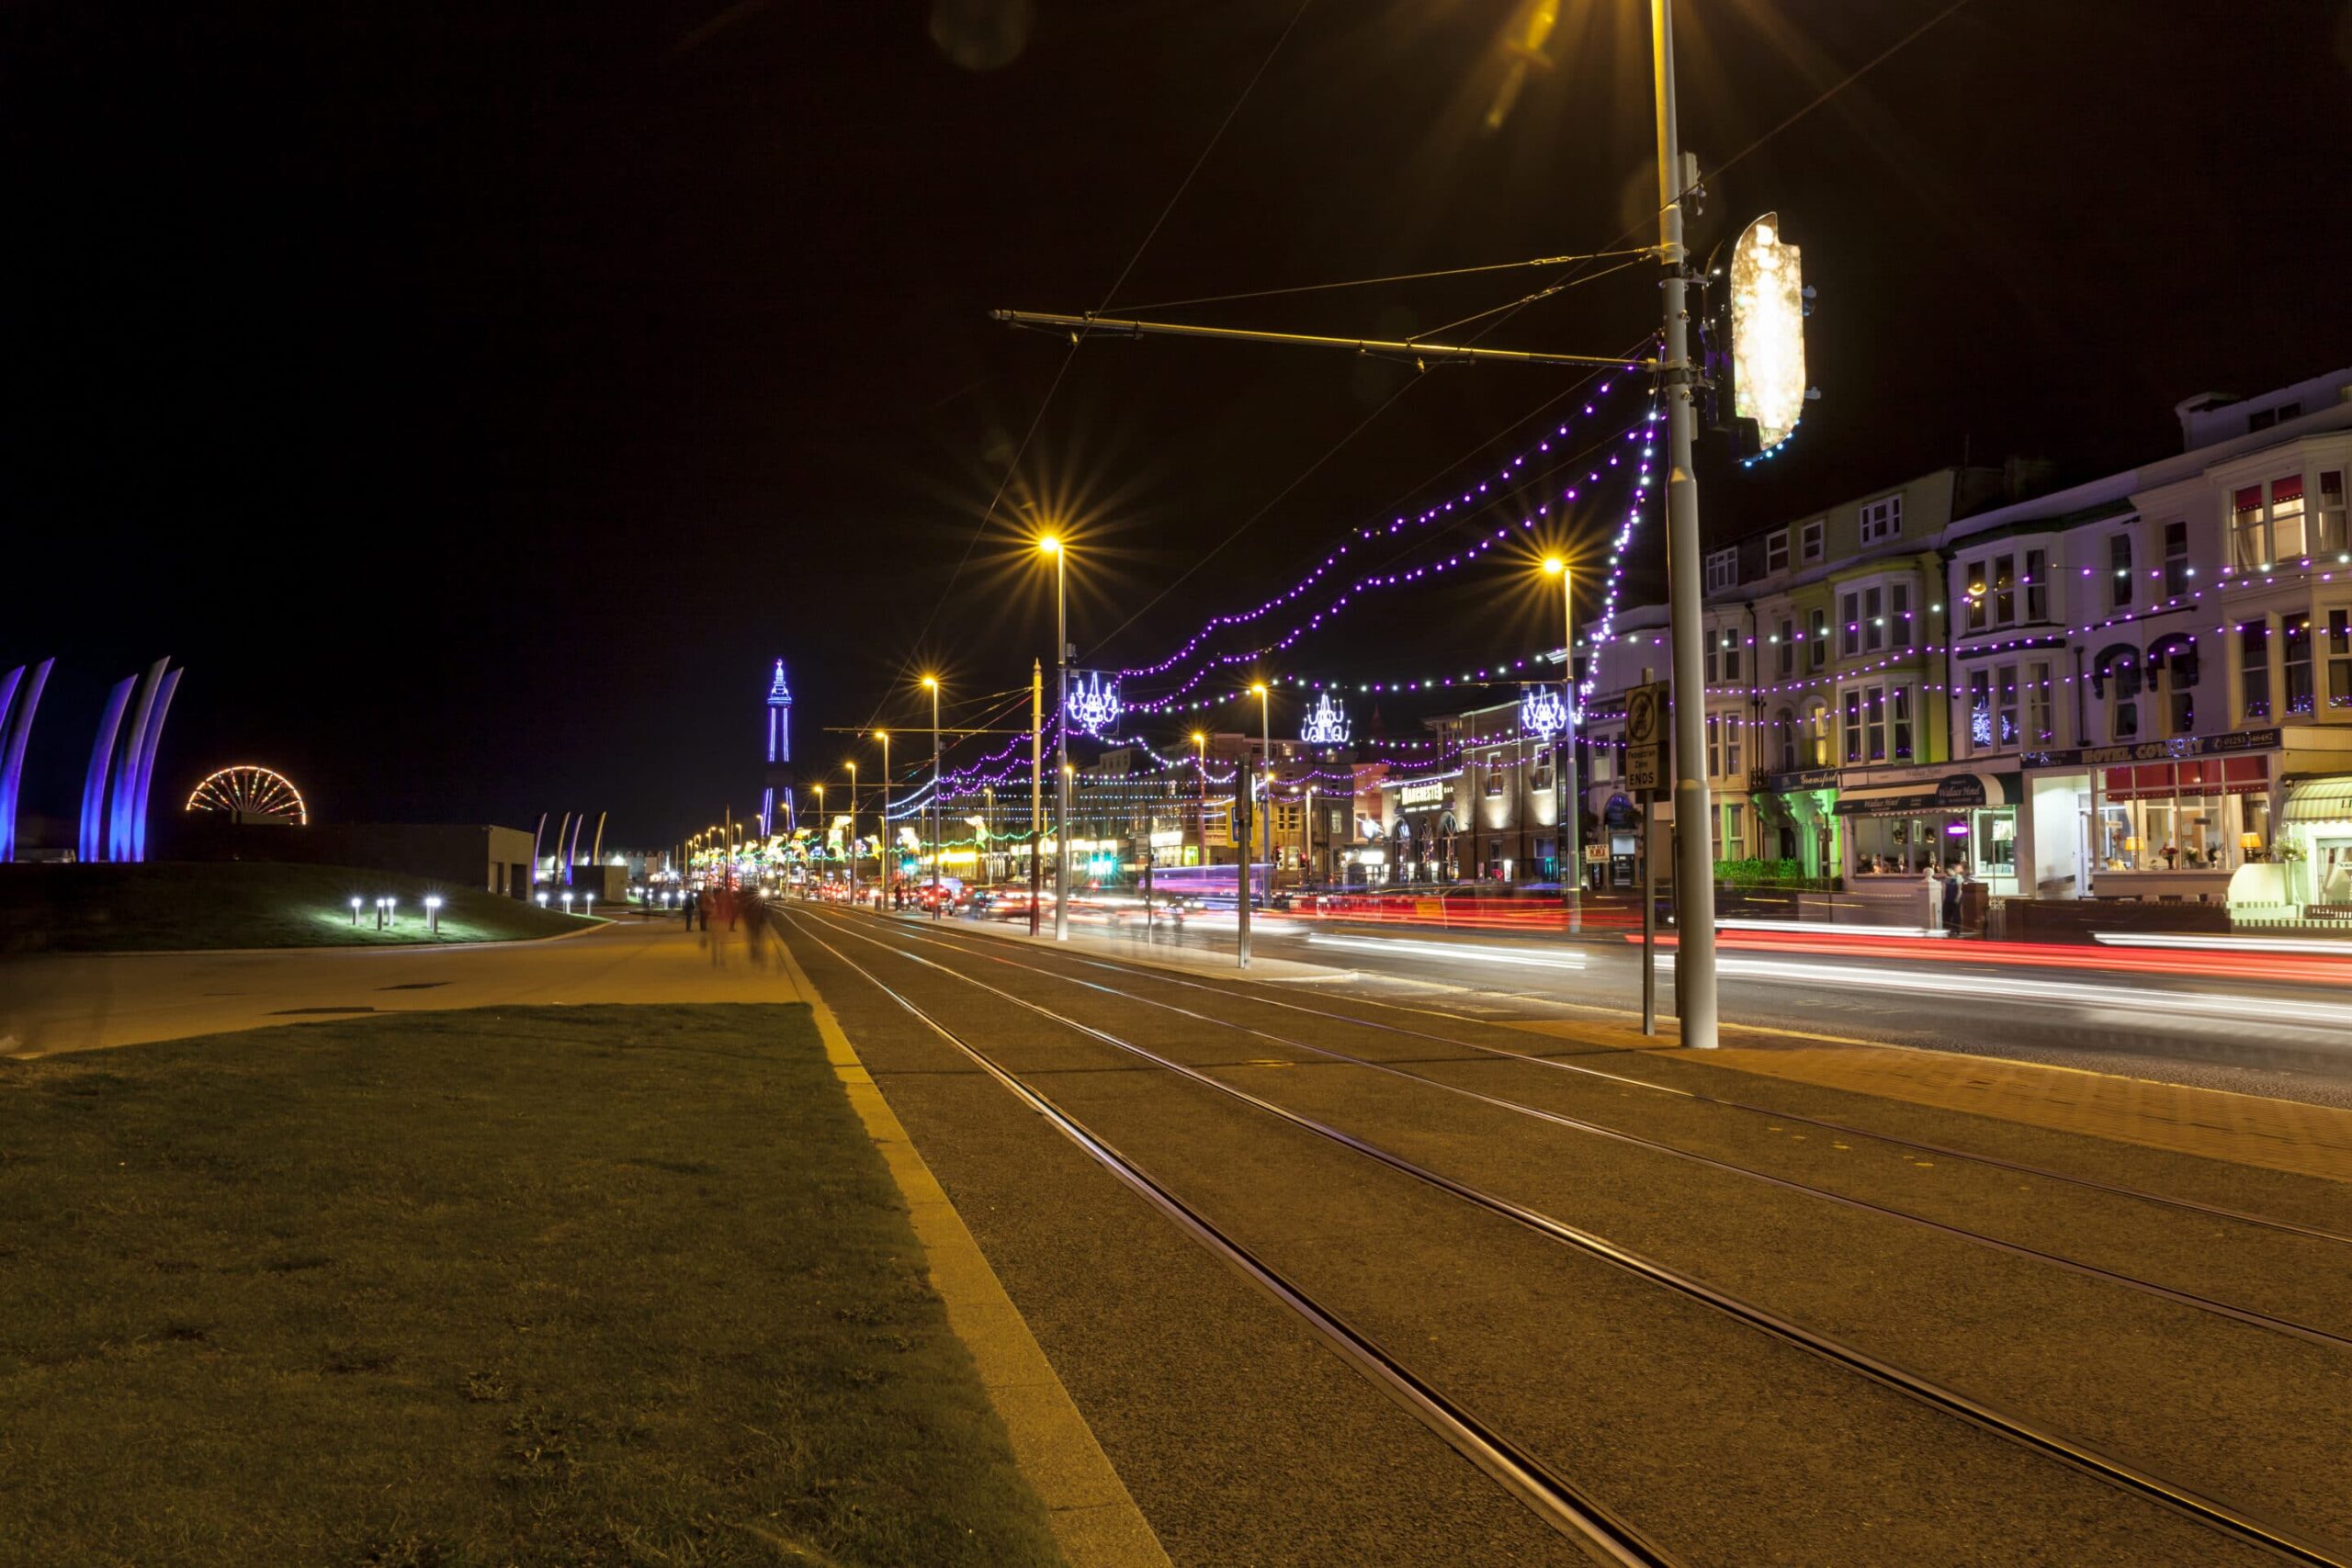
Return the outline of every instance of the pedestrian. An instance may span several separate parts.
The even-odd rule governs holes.
[[[692,889],[682,892],[679,908],[685,929],[690,931],[694,930],[695,895]]]

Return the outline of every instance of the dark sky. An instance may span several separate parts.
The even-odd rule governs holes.
[[[263,760],[296,777],[324,818],[531,820],[540,809],[610,809],[614,840],[657,842],[751,800],[766,661],[790,660],[803,766],[830,771],[849,744],[822,728],[915,717],[907,661],[937,662],[957,694],[1015,688],[1052,640],[1042,580],[1019,553],[1036,508],[1065,513],[1085,549],[1073,635],[1117,664],[1159,658],[1200,621],[1284,585],[1336,536],[1490,468],[1573,374],[1506,366],[1429,372],[1312,353],[1170,342],[1064,344],[989,323],[990,306],[1066,309],[1138,303],[1577,252],[1605,245],[1648,211],[1650,105],[1641,6],[1566,0],[1548,53],[1499,134],[1485,134],[1514,0],[1317,0],[1148,245],[1145,236],[1295,12],[1296,0],[957,0],[909,4],[383,0],[158,8],[104,0],[18,0],[0,9],[0,151],[9,172],[0,500],[9,547],[0,662],[60,656],[34,749],[36,806],[72,795],[104,683],[165,652],[190,667],[164,747],[159,797],[223,761]],[[2168,449],[2174,400],[2208,387],[2256,390],[2346,362],[2350,10],[2337,0],[1977,0],[1712,184],[1700,245],[1774,208],[1821,295],[1808,341],[1819,401],[1787,457],[1751,473],[1702,463],[1708,533],[1736,534],[1962,456],[2047,455],[2086,473]],[[1713,166],[1941,8],[1944,0],[1680,0],[1684,143]],[[1295,663],[1378,680],[1532,648],[1552,624],[1513,569],[1491,566],[1448,589],[1364,606]],[[1558,275],[1544,270],[1196,309],[1193,319],[1400,336],[1499,305]],[[1625,350],[1655,321],[1655,278],[1641,265],[1521,310],[1487,341],[1575,353]],[[997,519],[952,576],[1011,455],[1068,360]],[[1179,583],[1212,545],[1262,511],[1240,540]]]

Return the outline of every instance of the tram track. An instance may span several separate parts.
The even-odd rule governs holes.
[[[1914,1371],[1839,1337],[1815,1330],[1608,1238],[1433,1168],[1313,1117],[1262,1098],[1150,1048],[964,973],[910,948],[933,942],[964,958],[979,958],[1177,1012],[1216,1027],[1280,1041],[1269,1032],[968,948],[929,933],[892,931],[899,942],[883,940],[834,919],[810,920],[797,914],[788,917],[794,928],[876,987],[1034,1104],[1043,1095],[810,928],[820,928],[943,976],[1351,1152],[1468,1205],[1671,1292],[1890,1390],[2289,1562],[2342,1564],[2352,1562],[2343,1548],[2320,1540]],[[1390,1072],[1386,1066],[1302,1043],[1283,1041],[1318,1055]],[[1647,1144],[1637,1135],[1592,1127],[1605,1135]],[[1398,1076],[1442,1089],[1454,1088],[1401,1071]],[[1503,1109],[1530,1109],[1476,1095]],[[2345,1343],[2337,1337],[2314,1331],[2332,1346]],[[2155,1286],[2155,1293],[2178,1300],[2179,1294]]]
[[[1071,984],[1342,1064],[1408,1081],[1510,1113],[1649,1152],[1925,1230],[2332,1349],[2352,1351],[2352,1337],[2231,1303],[1869,1200],[1687,1149],[1663,1140],[1454,1084],[1387,1062],[1368,1058],[1184,1008],[1132,991],[1124,991],[993,953],[960,949],[993,962]],[[916,942],[942,942],[930,932],[903,933]]]
[[[1058,951],[1055,955],[1075,965],[1110,971],[1182,988],[1241,999],[1267,1008],[1411,1038],[1643,1091],[1881,1144],[2222,1221],[2352,1248],[2352,1234],[2142,1188],[1936,1142],[1671,1085],[1594,1066],[1298,1003],[1255,989],[1241,994],[1168,969]],[[1498,1027],[1491,1021],[1463,1017],[1372,998],[1354,998],[1363,1006],[1391,1011],[1448,1018],[1477,1027]],[[984,931],[956,931],[951,934],[1001,948],[1023,945]],[[941,940],[951,933],[910,931],[919,940]]]

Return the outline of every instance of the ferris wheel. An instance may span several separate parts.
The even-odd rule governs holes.
[[[189,811],[215,811],[293,817],[298,823],[307,825],[307,806],[290,781],[269,768],[247,764],[220,769],[205,778],[193,791],[185,808]]]

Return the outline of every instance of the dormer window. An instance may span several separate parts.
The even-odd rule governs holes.
[[[1883,542],[1898,536],[1901,529],[1902,499],[1899,494],[1864,504],[1860,510],[1860,541],[1864,546]]]

